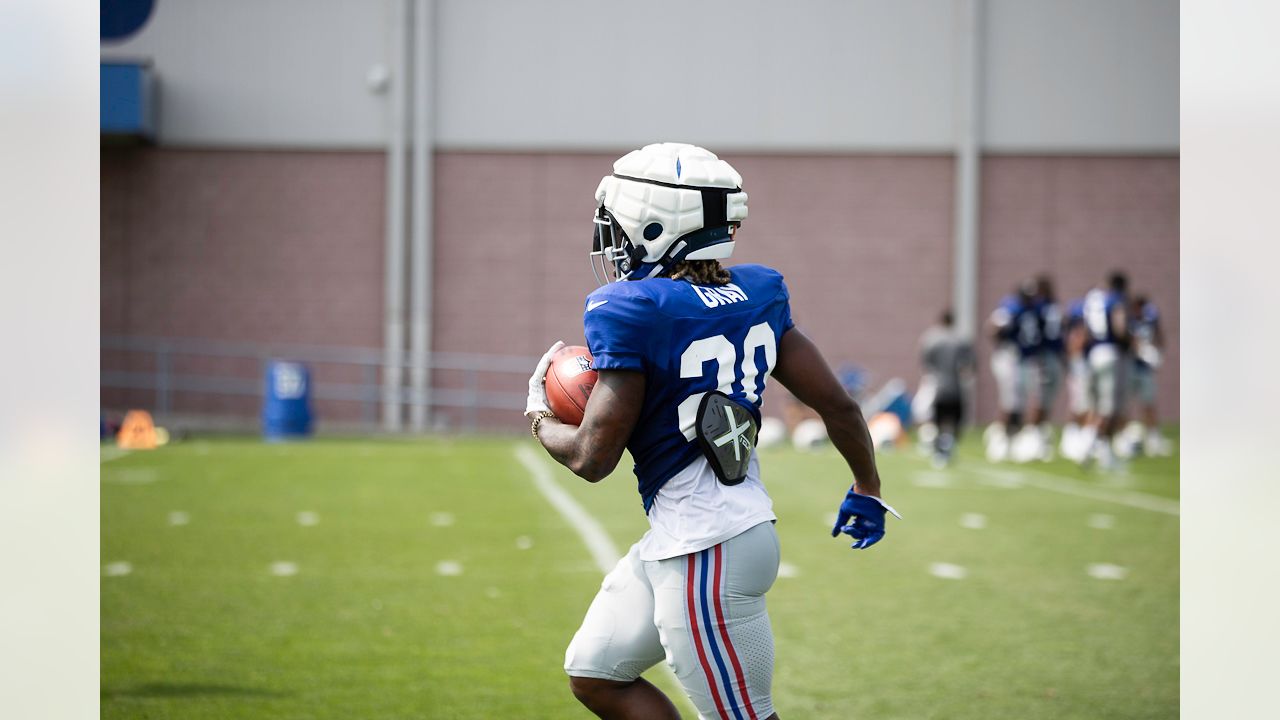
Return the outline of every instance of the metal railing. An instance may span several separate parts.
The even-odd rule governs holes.
[[[460,426],[476,430],[479,409],[520,410],[526,397],[523,392],[482,389],[481,377],[493,375],[511,376],[509,380],[497,384],[519,388],[537,357],[445,352],[430,353],[427,364],[435,383],[438,370],[461,374],[461,382],[429,388],[426,398],[420,398],[408,387],[401,387],[397,396],[385,398],[380,376],[384,368],[399,366],[402,377],[409,365],[407,352],[388,364],[382,348],[245,342],[140,336],[102,335],[101,350],[127,354],[133,362],[103,363],[99,385],[104,389],[153,391],[155,412],[163,416],[173,411],[176,393],[263,398],[265,369],[271,361],[286,360],[312,366],[312,400],[341,401],[359,404],[361,422],[372,428],[378,426],[383,399],[407,408],[419,402],[429,409],[450,408],[463,410]],[[221,373],[176,370],[175,363],[179,357],[253,362],[257,376],[242,372]],[[333,366],[357,368],[358,372],[317,372],[317,368]],[[325,375],[358,375],[358,380],[333,380]],[[150,369],[135,368],[150,363]]]

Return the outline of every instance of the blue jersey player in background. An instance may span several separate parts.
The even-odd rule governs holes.
[[[1031,312],[1022,314],[1020,321],[1029,328],[1022,331],[1020,374],[1020,381],[1029,397],[1034,391],[1035,403],[1027,407],[1027,422],[1010,443],[1010,457],[1015,461],[1050,460],[1052,456],[1052,427],[1050,420],[1063,373],[1064,336],[1062,311],[1056,299],[1052,278],[1046,274],[1039,274],[1034,281],[1035,292],[1030,304]]]
[[[646,146],[619,159],[598,187],[592,262],[606,283],[584,303],[584,331],[599,375],[579,427],[560,423],[547,408],[544,375],[559,342],[547,352],[530,378],[527,408],[533,435],[554,458],[591,483],[611,474],[626,447],[634,459],[640,502],[651,527],[606,578],[566,651],[565,666],[575,698],[601,718],[678,719],[673,703],[640,674],[665,659],[703,718],[777,719],[772,696],[773,640],[764,597],[776,578],[779,556],[774,515],[753,447],[767,382],[773,377],[821,415],[833,443],[847,461],[855,479],[840,504],[832,534],[852,536],[854,548],[868,548],[884,536],[885,513],[871,439],[859,406],[848,396],[816,348],[793,324],[786,285],[777,271],[756,264],[723,268],[748,209],[740,175],[726,162],[696,145],[665,143]]]
[[[1039,350],[1041,340],[1040,323],[1035,300],[1036,291],[1034,281],[1029,280],[1020,284],[1015,292],[1003,298],[988,320],[995,346],[990,359],[990,366],[997,390],[999,418],[984,431],[987,458],[993,462],[1005,460],[1009,456],[1011,437],[1019,431],[1024,421],[1027,403],[1029,368]]]
[[[1170,455],[1172,451],[1170,442],[1160,433],[1156,401],[1156,374],[1163,361],[1164,341],[1159,312],[1155,304],[1146,295],[1137,295],[1130,306],[1132,345],[1130,373],[1130,391],[1138,406],[1139,416],[1126,427],[1121,445],[1130,455],[1140,448],[1145,455],[1152,456]]]
[[[1081,444],[1091,449],[1079,460],[1085,463],[1096,460],[1101,468],[1109,469],[1115,465],[1113,438],[1122,422],[1130,367],[1131,334],[1127,275],[1121,271],[1114,271],[1108,275],[1106,286],[1092,289],[1084,298],[1081,310],[1085,339],[1085,356],[1089,374],[1089,390],[1090,418]]]
[[[1082,462],[1089,451],[1091,441],[1085,429],[1089,423],[1090,415],[1089,387],[1090,375],[1085,355],[1087,347],[1087,332],[1084,321],[1084,298],[1078,298],[1068,302],[1064,322],[1064,349],[1066,365],[1066,383],[1068,406],[1068,421],[1063,429],[1060,450],[1063,456],[1075,462]]]

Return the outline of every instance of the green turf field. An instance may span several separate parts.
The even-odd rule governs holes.
[[[602,577],[581,539],[536,489],[514,450],[531,440],[460,439],[404,440],[328,439],[281,446],[246,440],[193,440],[109,459],[102,466],[101,695],[104,718],[590,718],[569,694],[561,667],[564,649]],[[778,652],[773,696],[783,718],[974,718],[1172,718],[1178,716],[1178,461],[1138,459],[1124,475],[1101,476],[1061,463],[992,467],[967,443],[955,468],[937,472],[912,450],[881,455],[885,497],[904,514],[879,546],[857,553],[827,532],[850,476],[833,449],[804,455],[783,448],[762,451],[764,477],[775,501],[786,571],[768,596]],[[627,466],[599,485],[588,485],[557,467],[553,478],[602,522],[623,550],[647,527],[629,473]],[[654,669],[649,676],[666,689],[669,676]]]

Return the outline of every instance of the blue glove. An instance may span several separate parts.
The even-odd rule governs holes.
[[[874,496],[858,494],[851,487],[840,507],[836,522],[832,530],[832,537],[837,537],[842,532],[854,538],[853,549],[866,549],[885,536],[885,517],[886,511],[901,519],[898,512],[879,498]]]

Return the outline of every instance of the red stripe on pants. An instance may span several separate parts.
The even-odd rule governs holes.
[[[697,609],[695,605],[695,565],[694,554],[688,554],[688,559],[686,588],[687,592],[687,604],[694,644],[701,665],[706,676],[713,700],[722,719],[729,720],[729,716],[725,709],[719,694],[714,675],[706,657],[698,627],[697,616]]]
[[[721,545],[715,545],[714,550],[714,606],[716,611],[719,634],[723,641],[732,664],[745,706],[751,720],[757,720],[756,714],[750,701],[743,671],[736,653],[728,635],[721,603],[720,583],[721,575]]]

